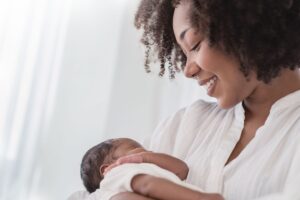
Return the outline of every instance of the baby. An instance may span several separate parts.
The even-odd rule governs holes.
[[[150,152],[146,150],[138,143],[132,139],[124,138],[106,140],[87,151],[82,160],[81,167],[81,177],[84,185],[90,194],[88,199],[98,199],[105,200],[114,199],[114,195],[124,192],[134,192],[145,197],[145,199],[148,199],[165,196],[165,199],[198,199],[203,198],[203,195],[198,188],[182,181],[186,179],[189,170],[186,164],[182,161],[176,158],[166,154]]]

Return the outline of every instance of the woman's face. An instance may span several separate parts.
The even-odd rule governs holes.
[[[177,42],[181,47],[187,58],[187,62],[184,71],[185,76],[189,78],[195,78],[201,86],[204,86],[208,95],[216,98],[220,107],[225,108],[229,108],[235,105],[251,95],[258,83],[254,72],[250,73],[247,79],[239,69],[240,64],[236,58],[215,47],[210,47],[207,41],[200,32],[192,28],[188,19],[189,15],[189,5],[188,1],[183,1],[175,10],[173,18],[173,29]]]

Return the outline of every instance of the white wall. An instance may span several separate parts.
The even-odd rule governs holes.
[[[79,167],[82,155],[88,148],[103,139],[103,131],[110,93],[111,81],[113,74],[116,61],[117,49],[121,32],[120,31],[125,2],[118,0],[110,1],[88,0],[74,0],[66,40],[65,49],[63,53],[62,70],[58,84],[56,97],[51,120],[45,129],[43,142],[40,148],[39,156],[36,162],[37,167],[35,176],[37,177],[36,185],[31,198],[41,199],[64,199],[73,191],[81,188],[81,181],[79,175]]]
[[[169,80],[167,73],[164,78],[158,77],[159,66],[152,66],[152,72],[148,75],[144,69],[144,52],[142,46],[139,42],[140,38],[140,33],[133,27],[134,15],[139,1],[135,1],[135,3],[127,4],[126,8],[126,12],[123,18],[120,40],[116,65],[113,80],[113,86],[110,98],[110,104],[107,119],[106,128],[104,133],[106,138],[113,137],[121,137],[125,135],[141,140],[152,133],[158,122],[170,115],[180,108],[191,103],[200,97],[204,99],[211,100],[194,80],[187,80],[182,74],[178,74],[175,80]]]
[[[146,74],[143,67],[143,52],[139,42],[139,33],[133,28],[133,19],[137,4],[140,0],[114,0],[110,1],[100,0],[74,0],[69,23],[60,76],[50,122],[44,126],[42,143],[38,149],[38,157],[36,161],[36,168],[33,175],[33,187],[31,199],[43,200],[64,199],[74,191],[83,189],[79,174],[81,158],[88,148],[107,138],[116,137],[130,137],[141,140],[152,132],[158,122],[181,107],[190,103],[201,96],[203,92],[193,81],[184,79],[181,74],[177,80],[170,82],[167,77],[163,79],[154,74]]]

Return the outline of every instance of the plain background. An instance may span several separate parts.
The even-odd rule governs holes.
[[[60,41],[63,47],[58,76],[55,80],[51,103],[46,105],[47,113],[46,121],[39,125],[40,131],[35,139],[32,155],[34,159],[22,158],[22,166],[15,163],[14,168],[17,172],[24,167],[28,166],[29,179],[20,183],[17,178],[18,172],[8,182],[10,191],[15,191],[19,188],[29,194],[28,198],[10,194],[11,199],[18,200],[56,200],[65,199],[73,192],[84,189],[81,182],[79,173],[81,158],[88,148],[108,138],[121,137],[130,137],[140,141],[151,134],[159,122],[174,112],[200,98],[208,100],[213,100],[206,96],[204,90],[199,87],[195,81],[186,79],[180,73],[175,80],[170,81],[167,75],[163,78],[158,77],[158,71],[154,69],[152,73],[146,74],[143,65],[144,51],[139,42],[141,33],[135,29],[133,24],[134,16],[139,0],[71,0],[68,9],[68,20],[64,27],[66,31],[64,40]],[[36,105],[29,103],[29,110]],[[26,136],[22,144],[26,144]],[[48,42],[46,38],[41,42]],[[38,66],[36,70],[42,70]],[[25,120],[30,122],[30,118]]]

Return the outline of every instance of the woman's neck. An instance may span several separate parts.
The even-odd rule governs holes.
[[[262,83],[258,85],[250,96],[244,100],[243,104],[246,112],[246,117],[255,119],[266,120],[269,114],[271,108],[274,103],[281,98],[291,93],[300,89],[300,70],[298,69],[293,71],[289,70],[283,70],[280,76],[274,79],[268,84]]]

